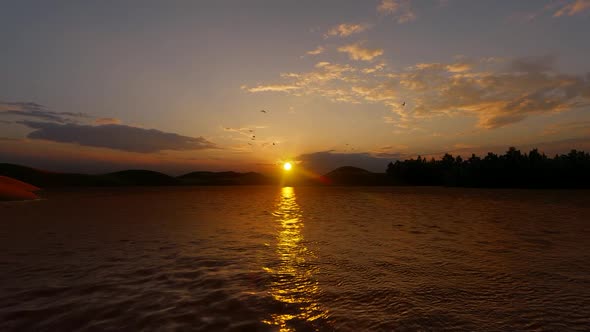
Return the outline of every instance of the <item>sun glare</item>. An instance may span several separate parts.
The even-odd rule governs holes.
[[[283,169],[286,171],[288,171],[292,169],[292,164],[288,162],[287,162],[283,164]]]

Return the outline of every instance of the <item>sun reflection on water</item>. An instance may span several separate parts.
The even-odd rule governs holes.
[[[273,214],[280,225],[277,237],[277,252],[279,259],[277,266],[263,268],[273,276],[271,284],[270,293],[274,299],[284,305],[279,312],[272,314],[270,319],[263,322],[279,327],[279,331],[292,331],[296,330],[288,324],[301,322],[312,323],[321,318],[327,318],[327,312],[321,309],[317,300],[320,291],[318,282],[313,277],[313,273],[318,270],[308,262],[311,253],[304,244],[301,230],[304,226],[301,211],[296,201],[294,187],[283,187],[276,210]]]

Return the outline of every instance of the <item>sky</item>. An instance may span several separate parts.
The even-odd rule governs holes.
[[[60,171],[106,172],[130,168],[144,168],[176,174],[198,170],[270,171],[286,160],[320,173],[345,164],[383,172],[389,161],[450,153],[466,155],[505,151],[511,145],[523,150],[538,148],[548,154],[565,153],[574,148],[590,151],[590,0],[480,0],[330,0],[100,1],[58,1],[0,0],[0,161]]]

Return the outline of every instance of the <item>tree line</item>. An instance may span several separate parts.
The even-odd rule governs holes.
[[[568,154],[556,155],[552,158],[534,149],[527,153],[523,153],[512,146],[504,155],[498,155],[490,152],[483,159],[473,154],[469,159],[464,159],[460,156],[455,157],[447,153],[439,160],[432,159],[428,160],[419,156],[415,159],[410,159],[389,164],[386,171],[388,180],[395,185],[481,187],[547,188],[590,188],[590,154],[582,151],[572,150]]]

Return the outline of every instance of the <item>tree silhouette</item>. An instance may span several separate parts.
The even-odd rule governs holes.
[[[567,154],[557,155],[552,159],[534,149],[527,154],[511,146],[504,155],[497,155],[491,152],[482,158],[475,155],[465,160],[460,156],[454,157],[447,153],[439,160],[432,159],[428,161],[420,156],[415,159],[411,159],[388,164],[386,171],[389,183],[396,185],[411,185],[479,187],[549,188],[590,188],[590,154],[581,151],[573,150]]]

